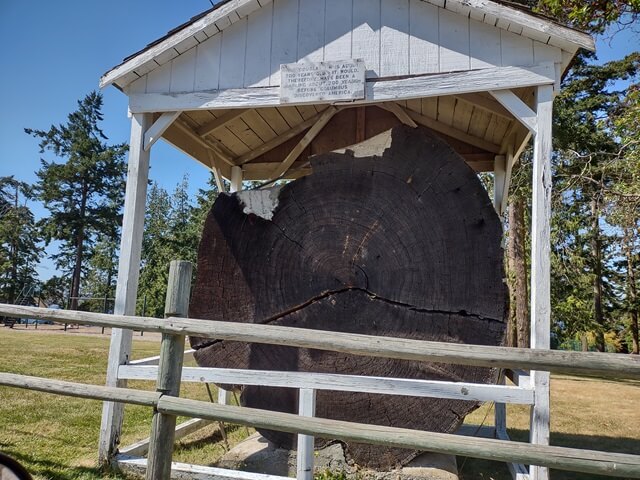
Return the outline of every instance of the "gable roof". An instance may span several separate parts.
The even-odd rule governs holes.
[[[137,79],[202,42],[271,2],[273,0],[222,0],[214,6],[173,29],[141,50],[125,58],[122,63],[112,68],[100,78],[100,88],[113,84],[122,89]],[[544,16],[534,13],[522,5],[505,1],[471,0],[420,0],[499,28],[520,31],[522,36],[563,48],[572,53],[581,48],[593,51],[595,47],[593,38],[585,33],[560,24]]]

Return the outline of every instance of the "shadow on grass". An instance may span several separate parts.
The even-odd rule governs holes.
[[[640,438],[628,438],[558,433],[551,433],[551,445],[572,448],[603,451],[613,453],[638,454],[640,450]],[[460,480],[508,480],[512,478],[505,463],[471,458],[458,457],[458,464]],[[551,470],[551,479],[556,480],[605,480],[613,477],[556,470]],[[528,431],[522,430],[508,429],[511,439],[517,441],[528,441]]]
[[[86,480],[109,479],[118,479],[123,477],[110,476],[103,473],[99,468],[95,468],[79,466],[71,466],[38,457],[37,454],[24,454],[15,449],[4,444],[2,447],[2,451],[22,464],[32,476],[40,476],[48,479],[65,480]]]

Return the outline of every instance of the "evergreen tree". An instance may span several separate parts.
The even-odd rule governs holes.
[[[93,246],[97,237],[102,235],[113,236],[114,229],[121,223],[120,207],[124,193],[124,182],[125,168],[124,157],[127,147],[123,144],[110,146],[106,144],[106,138],[99,126],[103,118],[101,111],[102,97],[99,93],[93,92],[78,102],[78,109],[69,115],[66,124],[51,127],[48,131],[25,129],[27,133],[39,139],[41,152],[48,150],[58,157],[64,159],[63,163],[41,160],[41,168],[36,172],[39,180],[36,186],[38,197],[49,211],[49,216],[40,221],[46,244],[53,240],[61,241],[59,252],[52,256],[58,268],[70,276],[71,309],[77,309],[82,277],[86,270],[86,259],[91,256]]]
[[[555,286],[553,305],[555,316],[565,333],[594,332],[596,348],[600,351],[605,351],[605,333],[616,328],[614,314],[619,299],[615,282],[617,275],[614,259],[621,239],[605,218],[620,200],[612,193],[617,187],[617,173],[624,162],[621,149],[620,136],[616,133],[613,121],[620,112],[627,92],[621,83],[634,77],[640,69],[640,56],[636,53],[623,59],[600,66],[587,63],[584,59],[578,62],[565,82],[564,89],[556,101],[555,170],[554,229],[553,233]]]
[[[27,184],[10,177],[0,177],[0,299],[7,303],[14,303],[17,299],[18,294],[26,288],[35,287],[37,282],[37,274],[35,268],[38,263],[42,250],[39,244],[39,237],[34,216],[27,203],[32,197],[32,187]]]
[[[169,237],[169,233],[171,229],[171,199],[167,191],[154,182],[149,189],[145,219],[145,228],[143,238],[141,260],[141,270],[139,286],[137,311],[141,315],[162,317],[164,313],[164,306],[169,265],[172,255],[172,247]]]

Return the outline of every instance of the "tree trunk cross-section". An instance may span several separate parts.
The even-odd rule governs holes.
[[[339,153],[328,153],[311,158],[312,174],[279,188],[219,195],[207,219],[199,251],[197,279],[190,307],[191,317],[460,343],[500,345],[504,338],[507,297],[503,276],[500,222],[482,185],[475,174],[447,144],[423,130],[401,126]],[[488,383],[497,380],[497,370],[477,367],[382,359],[315,350],[190,338],[199,366],[348,374]],[[478,402],[400,396],[318,391],[316,412],[319,417],[444,432],[454,431]],[[244,387],[240,400],[244,406],[297,413],[297,390],[281,388]],[[387,468],[410,461],[418,452],[351,443],[346,448],[354,463],[374,468]],[[262,430],[262,435],[284,447],[294,446],[294,435]]]

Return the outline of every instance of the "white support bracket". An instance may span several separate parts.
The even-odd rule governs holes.
[[[149,151],[152,146],[181,114],[180,110],[172,112],[167,112],[162,114],[145,133],[144,138],[144,150]]]
[[[517,96],[510,90],[494,90],[489,92],[495,99],[499,102],[519,121],[534,134],[536,134],[538,126],[538,119],[536,113]]]

